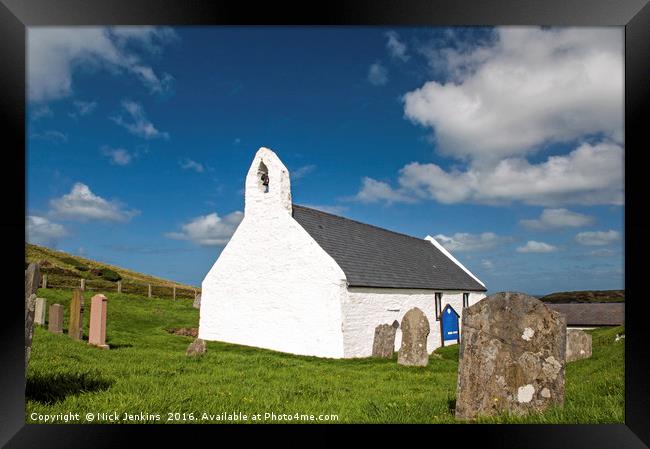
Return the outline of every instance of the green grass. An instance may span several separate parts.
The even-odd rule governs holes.
[[[72,340],[66,335],[54,335],[39,327],[35,330],[27,383],[26,421],[33,424],[32,413],[47,415],[70,412],[80,414],[80,422],[85,422],[85,413],[116,412],[121,418],[124,413],[160,414],[160,421],[150,419],[143,422],[167,422],[168,413],[181,413],[173,422],[183,422],[182,413],[200,418],[204,412],[214,415],[237,412],[251,416],[259,413],[292,414],[337,414],[338,422],[361,423],[453,423],[458,347],[454,346],[439,349],[426,368],[411,368],[397,365],[396,360],[366,359],[339,360],[289,355],[272,351],[208,341],[208,351],[203,357],[189,358],[184,353],[192,338],[169,334],[164,330],[171,327],[198,327],[198,311],[192,308],[190,300],[171,301],[109,292],[107,340],[112,349],[103,350]],[[593,358],[567,364],[565,408],[526,418],[502,416],[481,422],[623,423],[624,387],[623,340],[614,344],[614,336],[621,328],[594,331]],[[48,299],[48,304],[59,303],[67,307],[71,296],[70,291],[42,289],[37,294]],[[85,330],[88,324],[90,296],[86,293]]]

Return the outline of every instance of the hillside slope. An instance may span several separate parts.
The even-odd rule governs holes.
[[[593,291],[579,291],[557,292],[539,298],[542,302],[557,303],[572,303],[609,302],[624,302],[625,298],[624,290],[595,290]]]
[[[48,275],[48,283],[68,285],[78,285],[81,278],[99,286],[109,287],[119,279],[126,284],[151,285],[169,289],[173,287],[184,290],[200,289],[200,287],[188,285],[133,271],[120,267],[55,250],[45,247],[26,243],[25,248],[25,263],[38,262],[41,266],[41,271]]]

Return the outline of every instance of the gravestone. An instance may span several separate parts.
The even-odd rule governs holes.
[[[564,400],[565,357],[566,343],[566,319],[564,315],[552,310],[536,298],[517,292],[502,292],[488,297],[465,309],[462,318],[462,336],[460,344],[456,404],[456,419],[474,419],[478,416],[496,415],[507,412],[517,415],[524,415],[531,412],[540,412],[552,405],[562,405]]]
[[[427,338],[430,332],[430,327],[429,322],[425,315],[420,309],[416,307],[408,311],[404,316],[401,323],[402,337],[401,346],[398,355],[398,364],[409,366],[427,366],[429,358],[427,350]]]
[[[36,292],[39,286],[41,279],[40,268],[37,263],[30,263],[25,273],[25,358],[25,369],[26,373],[31,353],[31,348],[33,336],[33,326],[35,318]]]
[[[566,362],[571,362],[577,360],[591,357],[592,353],[592,336],[581,330],[577,329],[567,329],[566,358]]]
[[[34,263],[30,263],[25,273],[25,299],[29,298],[31,295],[36,293],[41,281],[41,277],[40,268],[39,264],[32,262]]]
[[[207,350],[205,341],[197,337],[188,347],[186,351],[186,356],[195,356],[204,354]]]
[[[34,321],[35,324],[44,325],[46,318],[46,314],[47,300],[44,298],[36,298],[35,308]]]
[[[85,290],[85,286],[86,280],[83,278],[81,278],[80,281],[80,288],[82,291]]]
[[[375,334],[373,344],[372,356],[382,358],[392,358],[394,352],[396,331],[400,324],[395,320],[392,325],[386,324],[381,324],[375,328]]]
[[[107,305],[107,297],[102,294],[97,294],[91,298],[90,321],[88,343],[103,349],[107,349],[110,347],[105,343],[106,333]]]
[[[200,294],[196,295],[193,303],[193,307],[197,309],[200,309],[201,299],[201,294],[199,293]]]
[[[58,334],[63,334],[63,327],[64,307],[59,304],[54,304],[50,306],[48,316],[48,330],[53,333]]]
[[[122,292],[122,281],[120,280],[121,281],[117,281],[117,292],[120,293]]]
[[[70,303],[69,321],[68,328],[68,335],[75,340],[82,340],[83,334],[83,305],[84,307],[83,293],[82,289],[78,289],[74,288],[72,294],[72,299]]]

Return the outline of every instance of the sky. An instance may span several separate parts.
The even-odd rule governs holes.
[[[34,243],[198,287],[243,217],[245,175],[256,151],[263,146],[273,149],[290,171],[293,202],[417,237],[433,236],[487,285],[488,292],[515,290],[537,295],[569,290],[624,288],[624,235],[623,28],[473,27],[468,28],[294,27],[141,27],[28,27],[27,38],[26,240]]]

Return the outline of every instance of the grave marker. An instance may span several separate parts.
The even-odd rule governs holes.
[[[548,307],[536,298],[517,292],[502,292],[488,297],[465,309],[462,318],[462,337],[460,343],[456,403],[456,419],[474,419],[478,416],[491,416],[507,412],[517,415],[524,415],[533,412],[540,412],[552,405],[562,405],[564,401],[565,354],[566,344],[566,320],[564,316]]]
[[[105,343],[106,333],[107,303],[107,297],[102,294],[98,294],[92,297],[91,302],[89,337],[88,341],[90,345],[98,346],[103,349],[107,349],[110,347]]]
[[[63,327],[64,307],[59,304],[54,304],[49,307],[48,322],[48,330],[53,333],[58,334],[63,334]]]

